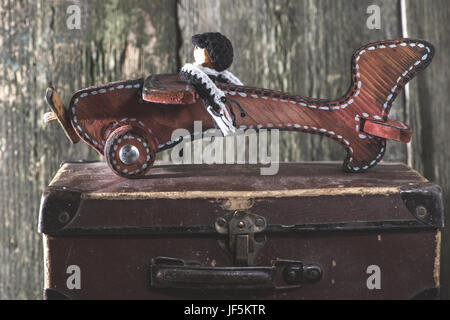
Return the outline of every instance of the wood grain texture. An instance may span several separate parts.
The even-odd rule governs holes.
[[[267,88],[312,97],[335,98],[342,96],[350,85],[349,70],[349,63],[352,53],[363,44],[379,40],[399,38],[401,34],[397,3],[392,1],[376,1],[382,7],[381,30],[369,30],[366,26],[367,8],[374,1],[262,1],[258,0],[230,1],[181,0],[179,6],[179,17],[183,43],[180,60],[184,63],[193,61],[193,53],[190,37],[196,33],[217,30],[228,36],[233,42],[235,49],[235,59],[230,70],[239,77],[247,85]],[[285,161],[306,160],[342,159],[344,155],[342,148],[333,141],[312,135],[281,133],[281,141],[280,159]],[[385,160],[405,161],[406,150],[405,145],[391,141],[388,145],[388,154]],[[402,99],[399,97],[393,107],[392,119],[403,121]]]
[[[84,144],[71,145],[58,125],[43,126],[41,118],[44,113],[50,110],[44,101],[46,86],[53,85],[66,104],[75,90],[91,85],[152,72],[177,72],[177,30],[175,16],[175,1],[57,1],[39,0],[35,1],[1,1],[0,6],[0,45],[2,49],[0,56],[0,158],[0,299],[16,299],[41,298],[43,285],[42,242],[37,230],[37,215],[42,190],[50,181],[62,161],[69,159],[89,159],[98,157]],[[81,30],[70,30],[66,28],[67,7],[72,4],[79,4],[81,9]]]
[[[450,87],[448,73],[450,66],[450,43],[449,39],[450,29],[449,21],[450,17],[450,2],[443,0],[434,1],[424,0],[406,0],[407,26],[409,36],[425,38],[436,46],[436,55],[432,64],[416,82],[412,81],[410,88],[410,99],[409,122],[413,129],[413,136],[411,145],[412,151],[412,166],[429,179],[441,185],[444,191],[444,201],[448,208],[450,204],[450,135],[449,131],[450,113],[449,105],[450,97]],[[448,229],[442,237],[441,276],[442,298],[450,299],[450,235]],[[446,209],[446,220],[448,225],[450,219],[449,210]]]

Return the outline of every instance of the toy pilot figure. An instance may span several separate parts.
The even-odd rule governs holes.
[[[197,92],[204,102],[207,110],[213,118],[217,127],[219,127],[224,136],[231,135],[236,131],[235,124],[235,116],[230,102],[225,96],[224,92],[216,86],[215,81],[229,83],[242,86],[242,82],[230,72],[226,70],[232,65],[234,55],[231,41],[226,37],[219,33],[209,32],[192,36],[192,42],[195,47],[194,52],[195,63],[191,64],[185,64],[180,72],[180,78],[192,84]],[[238,107],[241,112],[241,117],[246,115],[238,104]],[[233,117],[231,117],[225,105],[227,104]]]

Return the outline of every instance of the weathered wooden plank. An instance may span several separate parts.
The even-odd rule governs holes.
[[[179,15],[183,44],[181,51],[181,59],[183,63],[192,61],[192,46],[190,42],[191,35],[208,31],[220,31],[231,39],[235,48],[235,59],[231,69],[245,84],[260,86],[313,97],[332,98],[340,97],[346,92],[350,82],[350,59],[353,52],[367,42],[400,37],[399,10],[397,3],[392,1],[376,1],[381,10],[381,30],[369,30],[366,26],[366,21],[369,16],[366,12],[368,7],[374,1],[289,1],[285,0],[271,1],[249,0],[216,1],[198,0],[181,0],[179,6]],[[323,160],[327,159],[340,160],[344,159],[344,151],[339,145],[327,138],[304,134],[281,133],[281,160]],[[406,161],[406,148],[404,144],[389,141],[386,160]],[[392,119],[403,120],[403,99],[399,96],[390,115]]]
[[[448,22],[450,18],[450,3],[445,0],[419,0],[405,0],[408,33],[410,37],[419,37],[427,40],[435,46],[436,52],[434,60],[431,64],[417,80],[412,82],[410,88],[410,103],[409,118],[414,134],[412,141],[412,161],[413,167],[422,173],[427,178],[441,185],[444,191],[445,203],[450,205],[450,136],[448,124],[450,120],[450,111],[448,103],[450,99],[450,86],[447,72],[450,68],[450,42],[448,38],[450,33],[450,26]],[[441,276],[442,298],[450,299],[450,234],[448,230],[443,235],[441,266]],[[449,211],[446,210],[446,220],[450,221]]]
[[[55,173],[61,160],[96,158],[84,143],[72,146],[58,126],[44,127],[41,120],[43,113],[49,110],[43,99],[47,85],[52,84],[67,103],[73,91],[94,84],[133,77],[141,77],[151,73],[177,72],[177,47],[176,0],[163,0],[150,2],[142,0],[126,1],[56,1],[40,0],[36,1],[1,1],[0,6],[0,67],[0,174],[0,299],[41,298],[43,285],[42,246],[40,236],[37,232],[37,220],[41,191]],[[69,30],[66,25],[68,5],[78,4],[81,10],[81,30]]]
[[[83,144],[70,146],[59,127],[43,128],[40,118],[44,111],[48,111],[42,99],[46,85],[53,84],[66,102],[74,90],[95,84],[154,73],[177,72],[180,65],[177,50],[179,44],[175,1],[64,1],[53,2],[41,0],[32,2],[3,1],[0,6],[0,44],[3,50],[0,59],[2,74],[0,78],[0,213],[2,229],[0,233],[0,298],[31,298],[40,296],[42,285],[42,253],[40,239],[36,232],[36,222],[40,193],[44,185],[48,183],[62,159],[94,157]],[[236,1],[180,0],[178,13],[182,30],[183,46],[181,52],[181,62],[192,61],[191,35],[198,32],[218,30],[228,35],[235,45],[236,57],[232,70],[247,83],[311,96],[335,98],[346,92],[349,82],[349,63],[352,52],[366,42],[401,36],[397,2],[377,1],[382,11],[381,30],[366,29],[366,10],[372,1]],[[449,5],[445,0],[435,1],[407,1],[410,37],[423,37],[435,44],[438,50],[431,68],[411,84],[410,123],[416,135],[412,142],[414,166],[442,185],[446,191],[449,187],[446,121],[449,115],[445,105],[449,90],[445,74],[449,64],[447,40]],[[300,160],[343,159],[343,150],[328,139],[306,134],[282,134],[282,160]],[[66,29],[66,6],[78,2],[82,10],[82,30]],[[390,143],[386,160],[405,160],[404,144]],[[448,288],[448,239],[448,235],[444,235],[442,284]],[[402,101],[396,101],[391,118],[403,120]],[[450,296],[447,289],[443,296]]]

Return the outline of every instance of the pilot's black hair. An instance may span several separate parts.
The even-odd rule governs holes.
[[[207,33],[199,34],[192,36],[192,44],[197,47],[205,49],[208,56],[215,70],[220,72],[225,70],[229,68],[232,64],[234,55],[233,51],[233,47],[231,41],[225,36],[220,33],[216,32],[209,32]]]

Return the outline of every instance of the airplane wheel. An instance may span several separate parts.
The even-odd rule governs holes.
[[[151,135],[146,133],[142,129],[128,125],[119,127],[119,128],[112,132],[108,138],[105,146],[104,155],[109,166],[113,172],[122,177],[131,179],[141,177],[151,169],[155,160],[156,143]]]

